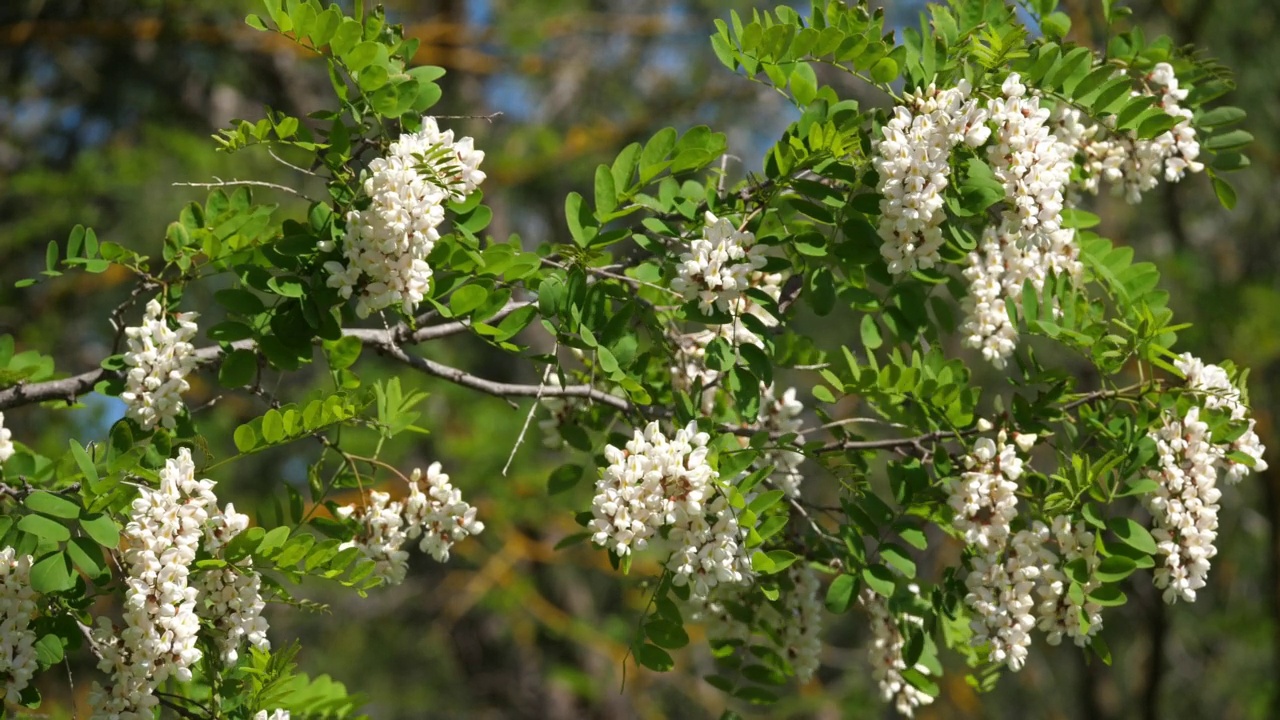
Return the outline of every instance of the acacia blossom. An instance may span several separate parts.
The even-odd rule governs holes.
[[[880,219],[877,230],[882,240],[881,253],[888,263],[888,270],[895,275],[932,267],[940,261],[939,251],[943,243],[941,224],[945,219],[944,192],[949,183],[951,151],[962,142],[971,147],[978,147],[987,141],[991,130],[985,126],[987,112],[969,96],[972,86],[964,79],[956,87],[939,91],[933,84],[918,93],[906,95],[906,105],[894,107],[893,116],[882,128],[883,137],[875,142],[873,164],[879,176],[878,190],[883,197],[880,203]]]
[[[749,582],[752,574],[743,543],[744,530],[740,528],[724,494],[717,492],[718,473],[706,462],[708,434],[699,431],[693,422],[668,439],[653,421],[642,431],[638,430],[624,448],[607,445],[604,455],[609,463],[597,483],[592,505],[593,519],[589,527],[593,542],[622,556],[648,546],[662,528],[668,528],[665,544],[671,550],[666,566],[674,573],[673,582],[678,586],[689,585],[692,595],[705,598],[714,586]]]
[[[1253,470],[1262,471],[1268,467],[1262,457],[1265,449],[1254,430],[1254,420],[1249,417],[1241,395],[1222,367],[1205,363],[1189,354],[1182,354],[1174,364],[1186,376],[1187,388],[1199,403],[1182,414],[1172,407],[1162,413],[1162,426],[1149,433],[1157,447],[1157,465],[1145,472],[1158,486],[1142,499],[1153,518],[1152,534],[1165,561],[1154,573],[1155,586],[1164,590],[1163,599],[1171,604],[1180,599],[1193,603],[1197,591],[1205,586],[1211,558],[1215,556],[1220,490],[1216,483],[1221,473],[1230,482],[1236,482],[1250,471],[1249,464],[1231,459],[1228,454],[1235,450],[1253,459]],[[1248,429],[1232,442],[1225,443],[1214,440],[1208,423],[1201,418],[1202,410],[1227,412],[1233,421],[1248,420]]]
[[[253,570],[252,557],[239,560],[240,567],[227,566],[210,570],[197,576],[196,582],[202,604],[197,606],[198,613],[212,623],[217,631],[217,642],[224,665],[231,667],[238,661],[240,648],[244,642],[260,650],[270,650],[270,643],[267,638],[268,624],[262,613],[266,605],[261,595],[261,576]],[[222,558],[225,545],[249,527],[249,518],[235,510],[234,505],[228,503],[221,514],[213,516],[206,525],[204,548],[215,558]]]
[[[1046,641],[1051,645],[1058,645],[1064,637],[1071,638],[1078,647],[1085,647],[1102,627],[1101,606],[1095,601],[1089,599],[1089,595],[1102,585],[1095,573],[1102,562],[1095,545],[1095,537],[1083,520],[1072,521],[1069,516],[1057,516],[1053,520],[1048,533],[1057,546],[1057,552],[1043,567],[1037,593],[1041,599],[1037,609],[1039,616],[1038,628],[1046,633]],[[1090,579],[1080,587],[1085,600],[1082,604],[1073,598],[1069,590],[1071,581],[1060,567],[1076,561],[1082,563]],[[1087,626],[1081,626],[1082,613],[1087,621]]]
[[[1042,235],[1041,244],[1019,242],[1019,233],[1009,232],[1007,221],[998,228],[987,227],[984,231],[977,249],[968,255],[968,264],[963,273],[969,284],[968,295],[961,301],[965,317],[961,330],[965,346],[980,350],[984,358],[998,368],[1004,368],[1017,345],[1018,330],[1009,317],[1007,303],[1020,303],[1025,283],[1030,281],[1038,296],[1042,297],[1045,282],[1050,274],[1076,281],[1082,276],[1083,266],[1078,258],[1079,250],[1074,241],[1075,230],[1061,229]],[[1055,314],[1061,310],[1054,306]]]
[[[485,152],[476,150],[472,137],[455,140],[453,130],[441,131],[434,118],[424,117],[419,132],[403,134],[391,146],[386,156],[372,160],[362,187],[370,202],[366,208],[349,211],[342,248],[343,260],[325,262],[329,287],[337,288],[344,298],[357,297],[356,312],[362,317],[399,303],[405,313],[411,315],[428,290],[433,271],[426,260],[440,236],[438,228],[444,222],[444,203],[461,200],[476,190],[486,175],[478,169]],[[327,251],[333,248],[325,244],[321,249]]]
[[[1053,244],[1053,234],[1061,229],[1065,192],[1073,165],[1073,149],[1052,133],[1049,125],[1050,109],[1041,106],[1039,95],[1028,92],[1017,73],[1011,73],[1002,84],[1002,96],[991,99],[988,104],[991,119],[995,126],[994,141],[986,150],[994,176],[1004,185],[1008,208],[1004,214],[1002,231],[1017,236],[1019,244],[1045,248]]]
[[[476,509],[462,500],[460,492],[450,484],[448,475],[441,472],[441,465],[437,461],[428,467],[425,480],[420,469],[415,469],[408,479],[408,495],[404,501],[392,501],[389,493],[371,490],[363,503],[338,507],[335,514],[341,519],[353,519],[360,525],[355,537],[341,545],[341,549],[358,547],[362,554],[375,562],[374,574],[388,584],[400,584],[407,574],[409,553],[403,548],[408,542],[417,540],[421,551],[429,554],[439,562],[447,562],[451,548],[455,542],[484,531],[484,524],[476,519]]]
[[[820,580],[816,572],[810,566],[796,564],[792,565],[788,572],[794,588],[786,595],[782,615],[782,634],[781,645],[789,660],[799,682],[804,683],[810,680],[820,665],[822,648],[821,638],[823,605],[819,598]]]
[[[731,314],[747,289],[756,285],[752,276],[760,274],[767,261],[765,254],[767,247],[756,244],[754,234],[745,230],[738,230],[728,218],[719,218],[709,211],[705,215],[705,223],[702,237],[691,242],[689,251],[682,254],[677,276],[671,281],[671,288],[684,296],[686,300],[697,300],[703,313],[710,313],[714,308]]]
[[[1055,134],[1073,148],[1079,161],[1079,187],[1086,192],[1098,194],[1102,180],[1113,184],[1129,203],[1139,203],[1143,193],[1154,188],[1162,177],[1168,182],[1179,182],[1186,174],[1203,171],[1204,165],[1198,161],[1200,147],[1192,122],[1193,113],[1179,104],[1187,97],[1188,90],[1180,88],[1171,64],[1159,63],[1142,79],[1143,91],[1133,91],[1132,96],[1154,95],[1159,98],[1154,106],[1179,119],[1173,128],[1151,139],[1140,139],[1135,131],[1114,131],[1115,116],[1107,116],[1102,123],[1089,123],[1080,111],[1064,104],[1054,113]]]
[[[773,385],[762,387],[757,426],[775,438],[796,434],[792,444],[798,445],[804,442],[803,435],[799,434],[803,424],[800,415],[805,407],[796,397],[796,388],[788,388],[779,398]],[[789,497],[799,497],[799,487],[804,477],[799,468],[804,460],[804,454],[785,448],[771,448],[765,452],[758,464],[775,466],[770,481],[774,486],[785,491]]]
[[[12,441],[12,434],[11,430],[4,426],[4,414],[0,412],[0,465],[7,461],[15,453],[15,447]]]
[[[33,559],[31,555],[18,555],[12,547],[0,548],[0,676],[7,678],[4,685],[5,697],[14,701],[28,687],[38,668],[37,654],[34,645],[37,638],[30,625],[37,613],[36,595],[31,586],[30,575]]]
[[[868,613],[872,635],[869,655],[873,676],[878,683],[883,700],[892,703],[899,713],[912,718],[916,708],[933,703],[934,698],[911,684],[904,678],[903,671],[908,670],[903,653],[906,641],[898,625],[898,620],[890,611],[886,599],[869,589],[863,589],[859,596],[859,602]],[[901,616],[902,621],[922,626],[923,619],[904,612]],[[918,662],[913,668],[924,675],[930,674],[928,668]]]
[[[189,583],[190,570],[216,501],[211,480],[196,480],[190,450],[182,447],[177,458],[168,460],[160,473],[159,488],[142,487],[132,505],[130,519],[122,534],[127,575],[123,617],[125,626],[118,631],[107,617],[99,617],[93,634],[101,652],[99,668],[112,675],[112,684],[104,689],[95,682],[90,697],[94,718],[132,720],[150,719],[159,701],[152,692],[171,677],[181,683],[192,679],[191,667],[203,657],[196,640],[201,621],[196,611],[199,590]]]
[[[158,425],[171,429],[176,426],[176,419],[183,409],[181,394],[190,388],[185,378],[197,365],[191,340],[197,333],[197,312],[175,313],[176,328],[170,328],[160,301],[153,299],[147,304],[142,326],[125,328],[127,346],[123,361],[128,368],[125,377],[126,387],[119,397],[126,405],[126,415],[135,420],[145,429],[150,430]]]

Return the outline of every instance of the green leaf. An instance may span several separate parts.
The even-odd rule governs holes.
[[[776,504],[785,496],[785,491],[780,490],[772,490],[762,493],[758,496],[749,504],[748,509],[755,513],[757,516],[761,515]]]
[[[39,638],[33,645],[39,664],[45,668],[61,662],[65,656],[65,647],[62,639],[58,635],[50,633]]]
[[[1229,210],[1234,209],[1237,203],[1237,195],[1233,186],[1228,182],[1220,177],[1216,174],[1211,174],[1212,185],[1216,195],[1222,206]]]
[[[645,643],[634,648],[634,654],[638,663],[645,668],[659,672],[665,672],[671,670],[674,666],[674,662],[669,654],[664,650],[650,643]]]
[[[1046,37],[1059,40],[1066,36],[1071,27],[1071,21],[1069,16],[1064,13],[1059,11],[1055,11],[1045,16],[1041,21],[1041,27]]]
[[[67,546],[67,554],[78,568],[91,578],[96,578],[106,573],[108,569],[100,546],[89,538],[76,537]]]
[[[835,578],[828,589],[825,600],[826,608],[831,612],[837,614],[846,612],[852,603],[857,583],[856,579],[851,575],[842,573]]]
[[[261,430],[263,439],[270,443],[274,444],[283,440],[285,436],[283,418],[279,410],[272,408],[265,413],[262,419]]]
[[[1097,578],[1106,583],[1119,582],[1135,571],[1137,564],[1133,559],[1118,555],[1113,555],[1102,560],[1095,574]]]
[[[238,451],[242,453],[247,453],[255,448],[257,444],[257,433],[251,425],[244,424],[237,427],[233,434],[233,441]]]
[[[257,372],[257,357],[255,351],[244,349],[237,349],[228,354],[221,363],[218,376],[219,382],[223,387],[230,389],[239,388],[251,384]]]
[[[870,315],[864,315],[861,321],[860,328],[861,337],[863,345],[868,351],[877,349],[883,345],[883,341],[878,327],[874,318]]]
[[[1254,138],[1248,131],[1238,129],[1215,135],[1209,138],[1203,143],[1203,147],[1211,150],[1218,151],[1240,148],[1253,142]]]
[[[82,446],[74,440],[71,440],[69,444],[71,453],[77,465],[91,487],[97,484],[99,477],[93,460]]]
[[[1155,555],[1158,551],[1157,543],[1147,529],[1133,520],[1126,518],[1115,518],[1109,522],[1108,527],[1120,540],[1131,547],[1150,555]]]
[[[890,543],[882,544],[879,550],[881,558],[885,560],[888,564],[897,569],[908,579],[915,577],[916,571],[916,564],[904,549]]]
[[[64,591],[74,587],[75,581],[70,559],[65,552],[56,551],[36,561],[30,572],[30,580],[32,589],[39,593],[52,593]]]
[[[597,234],[597,229],[591,221],[591,217],[584,207],[582,196],[576,192],[570,192],[566,198],[565,205],[566,222],[575,243],[582,247],[587,247]]]
[[[19,519],[17,523],[17,529],[42,539],[54,542],[63,542],[71,538],[70,530],[64,525],[56,521],[38,514],[28,514]]]
[[[1237,123],[1245,119],[1246,115],[1245,111],[1237,107],[1221,106],[1203,113],[1195,118],[1195,125],[1202,128],[1220,127]]]
[[[815,72],[810,64],[806,62],[800,62],[795,65],[789,80],[792,95],[801,107],[807,106],[813,101],[817,94],[818,82]]]
[[[82,530],[92,539],[100,545],[109,549],[114,549],[120,544],[120,529],[117,523],[108,515],[101,513],[90,515],[79,518],[79,524]]]
[[[59,495],[44,491],[34,491],[25,498],[24,503],[28,508],[36,512],[53,517],[70,519],[78,517],[81,509],[79,504]]]
[[[601,219],[611,213],[617,206],[617,195],[612,172],[608,165],[602,164],[596,167],[594,182],[594,196],[597,213],[597,218]]]
[[[872,565],[863,569],[861,576],[866,585],[875,592],[885,597],[891,597],[895,588],[894,576],[889,569],[881,565]]]
[[[689,636],[682,626],[674,622],[664,619],[656,618],[646,623],[644,627],[646,635],[656,646],[667,649],[679,649],[689,644]]]
[[[870,73],[873,80],[878,83],[885,84],[889,83],[896,79],[899,74],[899,70],[897,62],[892,58],[886,56],[877,61],[870,69]]]
[[[456,316],[466,315],[481,306],[489,296],[489,289],[480,284],[469,284],[457,289],[450,297],[450,308]]]
[[[553,495],[567,491],[578,485],[584,474],[584,470],[581,466],[573,464],[565,464],[555,469],[548,478],[548,492]]]
[[[351,367],[360,356],[363,345],[358,337],[352,336],[345,336],[336,341],[325,343],[330,366],[333,370],[342,370]]]

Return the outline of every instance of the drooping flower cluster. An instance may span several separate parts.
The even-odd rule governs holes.
[[[420,131],[403,135],[391,146],[387,155],[372,161],[362,188],[370,201],[369,207],[348,212],[342,261],[327,261],[324,266],[330,276],[327,282],[345,297],[357,296],[356,313],[362,317],[399,303],[406,314],[411,314],[427,292],[433,272],[426,260],[440,236],[437,228],[444,222],[444,203],[464,199],[486,178],[478,168],[485,154],[475,149],[472,137],[455,140],[453,130],[441,131],[434,118],[425,117]]]
[[[181,394],[190,388],[185,377],[197,366],[191,341],[197,331],[197,313],[189,312],[173,315],[178,327],[170,328],[160,301],[153,299],[148,303],[142,325],[126,328],[127,350],[123,358],[128,370],[125,377],[126,387],[119,397],[125,402],[127,416],[134,419],[145,429],[152,429],[158,425],[172,429],[183,407]]]
[[[778,398],[774,386],[770,385],[762,388],[760,408],[758,414],[758,427],[769,433],[771,437],[779,438],[792,434],[797,434],[792,443],[801,445],[805,440],[799,433],[803,425],[800,415],[805,407],[796,397],[796,388],[789,388]],[[760,462],[765,465],[772,465],[776,468],[769,479],[776,488],[784,490],[790,497],[799,497],[799,487],[804,478],[799,469],[804,460],[804,455],[793,450],[779,448],[766,451]]]
[[[26,689],[38,668],[37,656],[34,646],[37,638],[30,625],[37,612],[35,597],[30,581],[30,574],[33,558],[29,555],[18,555],[14,549],[6,547],[0,550],[0,676],[7,678],[4,685],[6,698],[13,702]]]
[[[782,645],[799,682],[804,683],[810,680],[820,665],[822,649],[821,635],[823,606],[819,598],[820,580],[816,572],[807,565],[802,566],[792,565],[788,572],[793,584],[793,590],[786,595],[782,621]]]
[[[885,598],[868,589],[864,589],[859,596],[859,602],[869,614],[872,638],[869,654],[873,676],[878,682],[883,700],[892,703],[899,713],[908,717],[914,716],[915,708],[933,703],[934,698],[909,683],[903,676],[903,671],[908,670],[903,653],[906,641]],[[904,622],[922,625],[923,619],[905,612],[901,617]],[[914,669],[926,675],[930,672],[925,665],[917,663]]]
[[[1030,281],[1038,295],[1042,294],[1045,282],[1050,273],[1065,278],[1078,279],[1083,271],[1073,230],[1063,229],[1039,235],[1043,244],[1023,243],[1019,241],[1020,235],[1007,232],[1006,224],[999,228],[989,227],[984,230],[978,249],[969,254],[967,266],[963,272],[969,283],[969,292],[962,302],[965,318],[962,327],[964,345],[981,351],[984,358],[998,368],[1003,368],[1016,347],[1019,329],[1011,322],[1006,304],[1020,302],[1025,282]]]
[[[954,512],[953,525],[964,534],[966,542],[984,552],[995,552],[1003,549],[1011,534],[1010,522],[1017,516],[1017,482],[1023,471],[1023,462],[1017,451],[1025,446],[1024,453],[1034,444],[1035,436],[1018,435],[1014,441],[1017,445],[1006,443],[1006,436],[1002,431],[995,441],[987,437],[977,439],[970,455],[965,458],[966,471],[960,477],[948,480],[948,503]]]
[[[727,313],[736,314],[737,307],[746,290],[757,285],[752,276],[758,275],[767,262],[765,246],[757,245],[753,234],[745,230],[738,230],[728,218],[719,218],[709,211],[705,215],[703,236],[691,242],[689,251],[682,254],[677,276],[671,282],[672,289],[683,295],[686,300],[697,300],[703,312],[710,313],[714,308]]]
[[[102,654],[98,668],[112,674],[112,683],[106,690],[95,684],[90,698],[95,718],[119,718],[137,720],[151,717],[158,702],[152,691],[170,678],[183,682],[191,680],[193,665],[203,657],[196,640],[201,620],[196,612],[198,589],[189,583],[190,569],[205,531],[211,509],[217,509],[211,480],[196,480],[190,450],[183,448],[176,459],[170,459],[160,473],[160,488],[143,487],[133,503],[130,521],[124,529],[124,558],[127,574],[122,630],[117,631],[109,619],[101,616],[93,634]]]
[[[1205,586],[1211,558],[1215,556],[1220,492],[1216,483],[1221,472],[1230,481],[1237,481],[1250,471],[1248,465],[1229,458],[1228,453],[1235,449],[1254,459],[1254,470],[1265,470],[1267,465],[1261,457],[1265,449],[1254,431],[1252,418],[1247,431],[1231,443],[1214,442],[1208,422],[1200,417],[1203,410],[1226,410],[1233,420],[1245,420],[1248,411],[1224,370],[1186,354],[1174,363],[1187,376],[1187,386],[1202,401],[1181,416],[1173,409],[1165,410],[1162,426],[1149,434],[1157,445],[1157,466],[1147,470],[1147,476],[1157,483],[1157,489],[1144,497],[1144,503],[1153,516],[1154,526],[1152,532],[1165,563],[1154,572],[1155,585],[1164,590],[1163,599],[1171,604],[1180,599],[1193,602],[1199,589]]]
[[[717,473],[706,461],[708,434],[699,431],[693,422],[668,439],[653,421],[642,431],[638,431],[623,449],[607,445],[604,456],[609,463],[597,483],[592,505],[593,519],[590,526],[593,542],[622,556],[648,546],[651,541],[659,540],[659,529],[667,528],[664,545],[671,551],[666,564],[677,586],[689,585],[692,595],[705,598],[716,585],[746,583],[752,575],[743,544],[743,532],[724,495],[716,490]]]
[[[4,426],[4,415],[0,412],[0,465],[7,461],[15,453],[15,448],[12,439],[12,432],[8,428]]]
[[[1054,234],[1061,229],[1066,187],[1069,183],[1074,150],[1050,131],[1050,109],[1042,106],[1038,94],[1028,92],[1017,73],[1011,73],[1002,84],[1002,97],[993,98],[988,105],[991,117],[996,127],[993,144],[986,150],[995,177],[1003,183],[1009,207],[1004,216],[1002,232],[1017,236],[1019,244],[1045,248],[1052,244]]]
[[[945,218],[943,194],[949,182],[951,151],[962,142],[971,147],[978,147],[987,141],[991,130],[986,126],[987,112],[969,96],[972,87],[963,79],[955,88],[939,90],[933,85],[917,94],[906,95],[907,105],[895,107],[893,116],[883,128],[883,138],[876,142],[873,164],[879,176],[878,190],[882,196],[878,232],[882,240],[881,253],[888,263],[888,270],[895,275],[932,267],[940,260],[939,251],[943,243],[941,225]]]
[[[198,613],[212,623],[217,630],[217,642],[223,662],[228,668],[237,662],[240,648],[245,642],[260,650],[269,650],[271,644],[267,638],[268,624],[262,613],[266,605],[261,595],[261,576],[252,569],[252,558],[243,558],[239,568],[230,566],[212,569],[198,576],[196,582],[201,602],[197,607]],[[249,527],[249,517],[237,512],[232,504],[227,504],[222,513],[212,517],[206,526],[204,548],[215,558],[222,558],[225,545]]]
[[[810,680],[820,665],[822,650],[821,632],[823,607],[819,597],[821,582],[817,572],[809,566],[796,563],[786,570],[793,589],[781,592],[781,597],[771,602],[750,585],[718,585],[706,596],[693,595],[683,604],[687,620],[704,626],[708,638],[716,642],[733,641],[770,647],[787,659],[798,681],[803,684]]]
[[[369,491],[367,500],[361,504],[344,506],[337,509],[338,518],[357,520],[361,528],[353,539],[343,544],[340,548],[357,547],[364,556],[375,561],[374,573],[388,584],[400,584],[407,574],[409,553],[403,547],[410,541],[419,540],[419,550],[431,554],[438,562],[447,562],[452,544],[484,531],[484,524],[476,519],[476,509],[462,500],[460,492],[450,484],[448,475],[441,472],[441,463],[435,462],[428,467],[425,480],[420,469],[415,469],[408,479],[408,497],[403,501],[392,501],[389,492]]]
[[[1167,63],[1159,63],[1143,79],[1146,93],[1160,97],[1155,106],[1181,120],[1171,129],[1151,139],[1140,139],[1135,131],[1114,131],[1115,116],[1108,116],[1102,124],[1088,123],[1080,111],[1064,105],[1055,112],[1056,135],[1073,148],[1079,158],[1081,190],[1098,194],[1102,180],[1114,184],[1131,204],[1139,202],[1143,193],[1154,188],[1162,177],[1168,182],[1178,182],[1188,173],[1201,172],[1204,166],[1197,160],[1200,150],[1195,130],[1191,124],[1192,112],[1178,104],[1187,97],[1188,90],[1180,88],[1172,66]]]
[[[1043,568],[1037,592],[1041,599],[1038,608],[1040,630],[1046,633],[1046,641],[1051,645],[1058,645],[1065,635],[1080,647],[1088,645],[1092,638],[1102,627],[1101,606],[1088,598],[1101,584],[1095,573],[1102,562],[1094,542],[1094,535],[1083,520],[1073,521],[1069,516],[1059,516],[1054,518],[1049,529],[1052,539],[1057,543],[1057,554]],[[1090,579],[1081,586],[1085,602],[1079,603],[1069,591],[1070,581],[1060,565],[1081,561]],[[1082,612],[1087,621],[1087,628],[1081,625]]]

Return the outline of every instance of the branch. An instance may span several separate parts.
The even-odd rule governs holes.
[[[226,181],[214,176],[215,182],[207,183],[183,182],[173,182],[172,186],[198,187],[203,188],[242,186],[252,186],[269,188],[286,192],[310,201],[311,199],[295,189],[287,186],[269,182],[252,180],[238,180],[234,179]]]

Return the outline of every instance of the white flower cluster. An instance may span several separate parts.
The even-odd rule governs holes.
[[[1083,521],[1074,521],[1066,515],[1053,518],[1050,532],[1057,545],[1058,553],[1043,569],[1037,593],[1041,598],[1038,608],[1040,618],[1038,626],[1046,635],[1046,641],[1051,645],[1058,645],[1064,636],[1071,638],[1077,646],[1085,647],[1102,627],[1101,606],[1087,597],[1102,584],[1094,575],[1101,562],[1094,541],[1094,535]],[[1086,600],[1081,604],[1071,597],[1069,592],[1070,581],[1059,565],[1059,559],[1063,565],[1081,560],[1091,579],[1081,587]],[[1087,627],[1082,627],[1080,621],[1082,613],[1087,617]]]
[[[758,427],[774,437],[778,437],[800,432],[803,425],[800,415],[805,407],[796,397],[796,388],[789,388],[778,398],[773,384],[762,388],[760,408],[758,414]],[[791,497],[799,497],[799,487],[804,477],[799,468],[804,460],[804,455],[791,449],[769,449],[759,463],[765,465],[774,465],[775,469],[769,481],[777,488],[783,490]],[[804,441],[803,435],[797,434],[792,443],[801,445]]]
[[[408,479],[408,496],[403,502],[391,500],[388,493],[371,490],[365,503],[340,507],[336,513],[340,519],[356,519],[361,525],[360,533],[339,548],[358,547],[364,556],[375,561],[374,573],[388,584],[402,583],[407,573],[409,553],[402,547],[410,541],[418,540],[420,550],[430,554],[439,562],[446,562],[453,543],[484,531],[484,524],[476,519],[476,509],[461,499],[461,492],[450,484],[448,475],[441,472],[441,463],[435,462],[428,467],[425,480],[420,469],[415,469]]]
[[[420,131],[403,135],[390,146],[387,156],[372,161],[362,189],[371,201],[366,209],[349,211],[343,247],[343,261],[329,261],[323,265],[330,276],[327,283],[347,298],[357,295],[356,313],[363,317],[398,303],[409,315],[426,294],[433,273],[426,260],[440,236],[437,229],[444,220],[444,203],[464,199],[486,178],[478,168],[485,154],[475,149],[473,138],[465,137],[455,141],[452,130],[441,132],[434,118],[425,117]]]
[[[129,368],[126,375],[126,388],[120,397],[127,405],[126,414],[148,430],[160,425],[166,428],[173,428],[183,407],[181,396],[189,387],[186,377],[197,365],[191,340],[197,333],[197,312],[176,313],[177,328],[170,328],[159,300],[153,299],[146,305],[146,313],[141,326],[126,328],[127,348],[123,361]]]
[[[1157,483],[1157,489],[1143,499],[1154,518],[1152,534],[1165,561],[1154,573],[1155,585],[1164,590],[1163,599],[1171,604],[1180,599],[1193,603],[1198,589],[1205,586],[1211,558],[1216,555],[1217,516],[1221,494],[1216,484],[1221,471],[1230,482],[1239,481],[1251,468],[1227,457],[1228,451],[1237,450],[1254,458],[1254,470],[1263,471],[1268,467],[1262,456],[1265,449],[1253,429],[1252,418],[1246,432],[1230,444],[1215,443],[1207,422],[1200,419],[1202,409],[1229,411],[1233,420],[1245,420],[1248,411],[1224,370],[1185,353],[1175,364],[1187,376],[1187,387],[1202,398],[1202,406],[1192,406],[1181,418],[1172,410],[1165,411],[1162,427],[1149,434],[1156,441],[1158,464],[1145,474]]]
[[[699,431],[693,422],[668,439],[653,421],[622,448],[607,445],[604,456],[610,464],[600,475],[592,505],[593,542],[622,556],[648,546],[662,528],[667,528],[665,545],[672,551],[666,565],[673,573],[676,586],[689,585],[693,596],[705,598],[716,585],[748,583],[752,575],[743,544],[743,533],[724,495],[716,491],[717,474],[706,461],[708,434]]]
[[[133,501],[130,521],[123,531],[127,572],[124,611],[125,628],[118,633],[108,618],[100,617],[93,634],[102,652],[98,668],[113,675],[113,684],[104,690],[96,682],[90,695],[95,718],[150,719],[158,702],[152,691],[171,678],[183,683],[192,679],[191,667],[203,657],[196,640],[201,620],[196,612],[198,589],[189,583],[189,575],[212,508],[217,509],[212,480],[196,480],[190,451],[183,447],[177,459],[169,459],[160,474],[160,486],[156,489],[142,487],[138,498]]]
[[[12,441],[12,432],[4,426],[4,414],[0,412],[0,465],[7,461],[15,453],[15,447]]]
[[[987,113],[977,102],[968,98],[972,87],[963,79],[957,87],[939,90],[933,85],[917,94],[906,96],[908,105],[895,107],[893,116],[882,129],[883,137],[875,143],[874,166],[879,176],[878,190],[882,196],[878,232],[882,240],[881,254],[888,262],[888,270],[895,275],[931,267],[940,260],[939,251],[943,243],[941,225],[945,218],[943,194],[949,181],[952,148],[963,142],[973,148],[987,142],[991,130],[986,125]]]
[[[782,645],[799,682],[806,683],[811,679],[820,665],[822,649],[821,637],[823,605],[819,598],[820,581],[815,570],[806,565],[797,568],[798,563],[788,570],[794,589],[786,595],[782,623]]]
[[[966,316],[961,328],[965,346],[980,350],[984,358],[998,368],[1003,368],[1016,347],[1019,332],[1010,319],[1006,306],[1008,302],[1019,303],[1025,283],[1030,280],[1038,295],[1042,293],[1045,281],[1051,272],[1063,278],[1078,279],[1084,270],[1074,240],[1074,230],[1060,229],[1040,236],[1044,242],[1037,244],[1019,242],[1020,235],[1011,233],[1003,225],[999,228],[988,227],[984,231],[978,248],[968,256],[968,264],[963,273],[969,284],[969,292],[961,304]]]
[[[671,288],[689,300],[697,299],[703,312],[710,313],[715,308],[724,312],[735,314],[740,300],[748,289],[758,284],[752,276],[758,275],[767,262],[765,246],[756,245],[754,234],[745,230],[738,230],[728,218],[719,218],[709,211],[705,215],[705,223],[702,237],[691,241],[689,252],[684,253],[677,269],[678,275],[671,282]]]
[[[31,587],[30,574],[33,558],[29,555],[17,555],[14,549],[6,547],[0,550],[0,676],[7,678],[4,685],[5,697],[13,702],[28,686],[38,668],[37,657],[34,645],[37,638],[29,626],[37,611],[34,592]]]
[[[987,150],[993,173],[1004,184],[1006,196],[1012,207],[1005,214],[1003,231],[1017,236],[1021,244],[1045,248],[1052,244],[1052,237],[1061,227],[1066,190],[1073,165],[1074,149],[1052,133],[1049,123],[1050,109],[1041,106],[1038,94],[1028,94],[1017,73],[1011,73],[1002,84],[1002,97],[993,98],[988,105],[992,120],[996,126],[993,143]]]
[[[278,709],[269,713],[265,710],[258,711],[254,716],[253,720],[291,720],[290,711],[282,709]]]
[[[203,604],[197,608],[199,614],[209,620],[217,630],[217,642],[224,664],[229,667],[238,661],[240,648],[244,642],[261,650],[269,650],[270,644],[267,638],[268,624],[262,613],[266,605],[261,595],[261,576],[252,569],[252,558],[244,558],[240,568],[231,567],[215,568],[197,577],[199,596]],[[232,504],[227,504],[222,513],[211,517],[205,529],[205,549],[215,558],[222,558],[223,547],[248,527],[249,517],[237,512]]]
[[[1187,90],[1180,88],[1172,67],[1167,63],[1158,63],[1143,80],[1148,92],[1160,98],[1155,106],[1173,116],[1182,118],[1173,128],[1152,139],[1142,140],[1132,131],[1118,132],[1114,130],[1115,116],[1108,116],[1104,124],[1087,124],[1080,111],[1063,105],[1055,114],[1057,136],[1072,147],[1080,159],[1081,177],[1080,188],[1096,195],[1103,180],[1116,185],[1130,203],[1140,202],[1143,193],[1155,187],[1162,176],[1167,182],[1178,182],[1188,173],[1201,172],[1205,166],[1197,160],[1200,150],[1195,130],[1191,124],[1192,112],[1178,104],[1187,97]]]
[[[797,563],[786,570],[794,588],[773,602],[765,601],[762,595],[749,585],[717,585],[708,596],[692,595],[684,605],[686,618],[705,627],[707,637],[716,641],[735,641],[771,647],[787,658],[798,681],[803,684],[810,680],[820,665],[822,650],[821,632],[823,607],[819,595],[821,582],[817,572],[808,566]]]
[[[892,703],[900,714],[911,717],[917,707],[931,704],[934,698],[910,684],[902,675],[907,668],[903,653],[906,642],[894,616],[890,611],[886,599],[869,589],[864,589],[859,596],[860,604],[867,610],[871,621],[872,641],[869,652],[873,675],[879,685],[883,700]],[[916,616],[904,613],[902,621],[921,625],[924,621]],[[930,672],[923,664],[917,663],[914,669],[926,675]]]
[[[994,441],[985,437],[977,440],[971,453],[965,459],[966,470],[960,478],[948,480],[949,504],[954,512],[953,525],[963,533],[974,553],[969,574],[965,578],[967,594],[964,600],[973,612],[970,623],[974,644],[990,643],[992,662],[1005,663],[1013,670],[1020,669],[1025,660],[1030,642],[1030,631],[1037,625],[1033,612],[1036,604],[1033,595],[1041,569],[1053,557],[1046,557],[1042,547],[1049,531],[1040,522],[1030,531],[1012,532],[1011,522],[1017,515],[1017,482],[1024,470],[1024,463],[1018,452],[1029,452],[1037,438],[1033,435],[1015,434],[1013,444],[1008,443],[1006,433],[1002,430]]]

